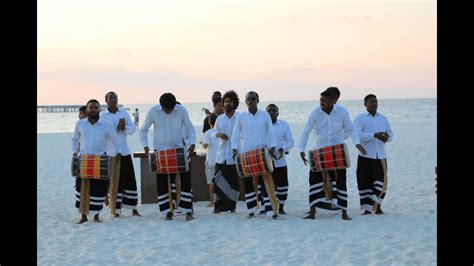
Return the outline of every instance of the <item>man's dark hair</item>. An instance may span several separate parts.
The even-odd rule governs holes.
[[[211,113],[208,117],[209,124],[213,126],[214,125],[217,118],[217,115],[213,113]]]
[[[372,94],[369,94],[365,96],[364,99],[364,106],[370,98],[376,98],[376,95]]]
[[[217,107],[215,106],[218,105],[221,101],[222,103],[222,97],[220,96],[215,96],[217,97],[213,97],[212,102],[213,100],[213,107]]]
[[[222,102],[226,102],[225,101],[226,98],[230,98],[230,99],[234,104],[234,109],[235,111],[238,107],[239,103],[239,98],[236,92],[232,90],[230,90],[225,93],[222,98]]]
[[[222,95],[220,91],[214,91],[211,98],[214,99],[216,97],[222,97]]]
[[[91,103],[97,103],[99,106],[100,108],[100,104],[98,100],[94,99],[90,99],[87,103],[86,106],[88,106],[90,102]]]
[[[159,100],[160,101],[160,105],[166,109],[170,110],[174,108],[175,107],[177,103],[176,98],[172,93],[166,93],[162,94]]]
[[[107,100],[110,94],[115,94],[116,95],[118,94],[113,91],[110,91],[105,94],[105,99]]]
[[[87,107],[85,104],[83,107],[82,105],[79,109],[79,113],[80,112],[83,111],[81,112],[86,112]]]
[[[319,95],[326,97],[328,97],[334,100],[336,99],[336,98],[333,92],[329,91],[330,90],[326,90],[324,91]]]
[[[254,91],[250,91],[246,93],[245,97],[247,98],[248,94],[253,93],[256,95],[258,102],[259,100],[259,96],[257,92]]]
[[[266,110],[267,110],[272,107],[277,109],[278,112],[279,110],[278,106],[272,103],[271,103],[267,105]]]
[[[340,97],[340,92],[338,88],[333,86],[331,87],[329,87],[325,90],[332,92],[336,98],[339,97]]]

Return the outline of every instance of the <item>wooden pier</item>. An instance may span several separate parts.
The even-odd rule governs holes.
[[[54,113],[73,112],[78,112],[80,107],[84,105],[44,105],[42,106],[37,106],[37,112],[40,113],[46,112],[47,113]],[[106,109],[106,105],[101,105],[99,109],[104,110]],[[123,108],[123,105],[119,104],[118,107]],[[130,110],[130,108],[125,108],[125,110]]]

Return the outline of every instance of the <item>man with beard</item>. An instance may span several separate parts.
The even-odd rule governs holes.
[[[121,207],[127,208],[132,210],[132,216],[141,216],[137,209],[138,196],[134,168],[130,151],[127,141],[127,135],[131,135],[135,133],[136,129],[132,121],[130,116],[126,110],[122,108],[118,108],[118,95],[112,91],[105,94],[105,101],[107,104],[107,109],[100,113],[100,118],[112,124],[121,140],[121,146],[122,154],[120,158],[120,171],[118,181],[118,187],[116,197],[116,207],[114,215],[115,217],[119,217],[121,212]],[[112,143],[108,142],[108,147],[112,147]]]
[[[353,129],[348,112],[335,104],[335,96],[331,91],[327,90],[320,94],[320,106],[314,109],[310,114],[302,135],[300,145],[300,154],[305,166],[308,161],[305,155],[305,148],[308,141],[309,134],[314,130],[316,131],[316,143],[313,149],[317,149],[344,143],[344,139],[349,137],[352,133]],[[304,219],[315,219],[316,211],[316,207],[327,208],[327,203],[325,197],[325,192],[323,188],[323,175],[321,171],[315,172],[309,171],[309,196],[310,212]],[[337,202],[336,207],[342,209],[342,219],[347,220],[352,220],[347,214],[347,199],[346,176],[346,169],[340,169],[327,171],[331,179],[327,181],[333,184],[332,191],[335,198],[333,201]]]
[[[234,159],[232,155],[231,145],[230,141],[237,118],[240,114],[236,110],[239,104],[239,98],[236,92],[232,90],[225,92],[222,98],[225,112],[217,117],[214,128],[214,136],[218,138],[219,143],[217,153],[215,171],[215,176],[213,180],[215,197],[214,209],[214,213],[217,213],[227,211],[235,212],[237,202],[240,191],[240,181],[237,172]]]
[[[275,158],[274,153],[277,143],[275,134],[270,115],[266,111],[258,110],[257,105],[259,102],[259,95],[254,91],[249,91],[246,95],[246,102],[248,110],[239,115],[233,133],[232,133],[231,144],[233,151],[233,156],[238,156],[239,147],[242,146],[240,150],[241,153],[245,153],[249,151],[266,147],[270,148],[270,155]],[[247,176],[244,179],[245,188],[244,186],[247,208],[250,218],[255,218],[254,214],[256,210],[257,202],[257,196],[252,176]],[[272,208],[270,205],[270,199],[266,189],[263,176],[259,176],[259,183],[262,187],[262,192],[266,215],[268,219],[272,218],[277,219],[277,214],[272,214]]]
[[[77,121],[74,130],[73,136],[71,140],[72,146],[73,156],[78,156],[77,150],[79,149],[79,155],[100,155],[121,156],[122,153],[120,139],[112,125],[108,122],[101,119],[99,115],[100,109],[99,101],[92,99],[87,102],[87,118]],[[91,214],[94,214],[94,222],[100,222],[99,217],[100,212],[107,194],[107,180],[90,179],[90,192],[89,209]],[[75,205],[79,211],[81,196],[81,178],[77,178],[76,187],[76,201]],[[107,141],[112,141],[114,146],[109,150],[110,154],[107,154]],[[82,214],[81,219],[78,223],[80,224],[87,221],[87,214]]]

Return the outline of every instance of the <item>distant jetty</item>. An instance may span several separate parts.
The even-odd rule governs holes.
[[[38,113],[42,112],[51,113],[72,112],[78,112],[80,107],[84,105],[43,105],[41,106],[37,106],[37,111]],[[106,105],[101,105],[101,110],[102,110],[106,109]],[[124,105],[118,104],[118,107],[123,108],[123,106]],[[124,108],[126,110],[130,110],[130,108]]]

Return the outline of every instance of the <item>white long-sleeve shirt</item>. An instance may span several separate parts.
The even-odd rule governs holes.
[[[265,111],[257,110],[255,115],[246,110],[238,116],[237,121],[232,134],[231,143],[232,149],[238,150],[240,144],[243,144],[240,152],[244,153],[251,150],[267,147],[270,148],[278,146],[270,115]],[[242,143],[240,143],[241,139]]]
[[[364,147],[367,152],[366,156],[359,152],[359,155],[367,158],[376,159],[382,159],[386,158],[385,143],[377,138],[374,137],[374,134],[380,132],[386,132],[389,136],[387,142],[391,142],[393,138],[393,132],[391,128],[387,118],[378,112],[374,117],[367,111],[363,113],[358,115],[354,120],[354,130],[357,131],[360,138],[360,144]]]
[[[342,108],[335,104],[329,115],[319,107],[315,108],[311,113],[305,126],[301,139],[299,147],[300,152],[305,152],[305,148],[308,141],[309,135],[314,129],[316,137],[316,142],[312,149],[317,149],[328,146],[344,143],[344,139],[348,138],[349,136],[353,136],[354,144],[358,144],[358,139],[357,135],[353,134],[353,128],[348,111]]]
[[[121,144],[122,156],[130,155],[130,150],[128,146],[127,139],[127,135],[131,135],[135,133],[136,128],[129,114],[126,110],[122,108],[118,108],[118,110],[114,113],[111,112],[106,109],[106,110],[100,112],[100,119],[110,122],[115,129],[118,135],[121,140]],[[125,118],[126,123],[124,131],[118,129],[118,123],[121,118]],[[113,143],[109,141],[107,145],[108,150],[113,148]]]
[[[277,151],[281,148],[283,148],[285,152],[289,152],[290,149],[294,147],[294,140],[289,126],[287,122],[279,119],[278,118],[274,124],[273,122],[273,126],[275,133],[277,141],[277,145],[275,151],[275,156],[278,158],[281,154]],[[275,163],[275,167],[283,167],[287,165],[286,156],[287,155],[283,154],[282,158],[278,160],[275,160],[274,165]]]
[[[216,162],[220,164],[226,163],[226,165],[234,165],[235,161],[233,158],[233,154],[231,146],[231,139],[236,122],[237,118],[240,114],[239,112],[235,111],[231,118],[230,118],[224,113],[218,116],[215,123],[213,136],[216,137],[218,133],[223,133],[229,137],[229,140],[224,140],[218,137],[219,144],[217,153]]]
[[[183,127],[186,133],[185,144],[190,145],[195,144],[196,138],[196,133],[188,114],[187,110],[181,105],[177,104],[169,115],[163,111],[160,105],[153,106],[148,112],[140,130],[140,140],[143,147],[149,147],[148,142],[148,131],[153,123],[153,148],[158,151],[175,148],[183,148]]]
[[[121,146],[121,141],[114,128],[110,123],[104,120],[100,119],[93,125],[86,118],[78,121],[76,123],[71,141],[72,147],[72,152],[76,153],[79,147],[80,142],[80,147],[79,154],[86,155],[99,155],[106,154],[114,157],[117,152],[122,153]],[[111,141],[114,145],[111,150],[107,150],[107,141]]]

